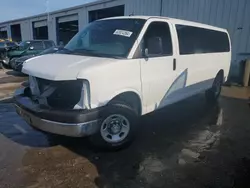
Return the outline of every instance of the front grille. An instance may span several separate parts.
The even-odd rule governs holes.
[[[36,78],[36,82],[38,86],[39,90],[39,96],[34,96],[40,98],[45,98],[48,106],[49,106],[56,109],[73,109],[76,104],[80,101],[83,83],[81,80],[65,81],[52,81],[44,79],[38,78]]]

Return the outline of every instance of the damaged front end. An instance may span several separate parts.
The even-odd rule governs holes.
[[[85,80],[80,80],[58,81],[53,81],[47,80],[45,79],[37,78],[30,76],[29,79],[31,95],[31,99],[35,102],[39,104],[47,106],[54,109],[66,110],[79,109],[88,109],[90,108],[89,99],[89,85],[87,81]]]
[[[91,109],[90,104],[89,85],[88,81],[84,80],[53,81],[30,76],[29,79],[29,87],[17,91],[15,95],[15,101],[17,113],[24,118],[27,123],[40,130],[51,133],[68,136],[79,137],[95,134],[98,128],[99,115],[103,108]]]

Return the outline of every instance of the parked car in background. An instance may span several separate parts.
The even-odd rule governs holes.
[[[36,55],[28,55],[15,59],[10,62],[10,67],[14,70],[20,72],[21,72],[23,65],[23,63],[26,63],[24,62],[34,57],[42,55],[50,54],[55,53],[59,50],[61,49],[58,47],[53,47],[48,49],[47,49],[40,53]]]
[[[7,40],[1,40],[0,43],[0,63],[2,63],[5,58],[6,57],[9,50],[13,50],[17,48],[18,46],[19,45],[15,42],[14,42]]]
[[[90,140],[96,145],[116,149],[126,145],[132,141],[137,131],[144,127],[138,127],[137,118],[197,94],[204,91],[209,102],[215,102],[220,95],[222,84],[228,77],[231,60],[231,44],[228,30],[203,24],[181,20],[161,17],[137,16],[129,17],[114,17],[93,22],[80,32],[67,44],[63,50],[55,54],[33,58],[24,65],[22,71],[29,75],[29,87],[16,91],[15,98],[17,112],[31,125],[45,132],[76,137],[90,136]]]
[[[17,48],[9,50],[8,50],[4,57],[1,58],[3,59],[2,61],[4,66],[8,68],[10,67],[10,61],[14,61],[17,58],[28,55],[36,55],[40,53],[46,49],[53,47],[55,47],[55,43],[53,41],[49,40],[28,40],[20,43]]]

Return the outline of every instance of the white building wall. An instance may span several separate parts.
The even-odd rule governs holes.
[[[232,45],[232,60],[231,73],[233,76],[239,74],[240,61],[246,58],[246,55],[241,55],[249,52],[249,59],[250,57],[250,22],[249,20],[250,16],[249,12],[250,8],[250,0],[163,0],[162,16],[165,16],[188,20],[195,21],[216,26],[220,27],[225,28],[229,31],[231,39]]]
[[[22,39],[25,40],[32,40],[34,39],[33,28],[33,23],[38,21],[42,21],[46,20],[46,22],[48,17],[46,16],[38,16],[38,17],[30,19],[28,21],[29,24],[26,25],[29,25],[29,33],[25,33],[25,35],[29,35],[29,38]],[[49,28],[48,31],[49,33]]]
[[[9,24],[5,27],[7,27],[7,33],[9,40],[11,37],[11,33],[10,24]]]
[[[88,23],[89,19],[89,11],[97,10],[101,9],[110,8],[116,6],[125,5],[126,8],[126,6],[127,0],[111,0],[109,1],[101,2],[101,1],[92,5],[86,6],[86,23]]]
[[[250,8],[250,0],[127,0],[125,9],[126,15],[134,14],[135,15],[146,15],[159,16],[159,15],[181,19],[199,22],[220,27],[225,28],[229,31],[231,37],[233,57],[232,58],[231,75],[238,75],[239,71],[240,61],[245,59],[246,57],[250,57],[250,16],[249,12]],[[245,54],[249,52],[249,55]]]
[[[87,14],[86,7],[82,7],[84,8],[79,9],[79,14],[78,12],[79,18],[79,30],[82,30],[83,29],[86,24],[87,26],[88,21],[87,18]]]
[[[63,11],[57,13],[51,14],[49,16],[49,25],[48,29],[49,35],[49,39],[54,41],[57,45],[57,21],[60,17],[64,17],[73,15],[77,15],[78,17],[78,23],[80,27],[80,22],[82,18],[79,18],[79,14],[81,11],[80,7],[79,9],[75,9],[71,10]]]
[[[126,0],[125,11],[125,15],[150,15],[159,16],[160,14],[161,0]]]
[[[24,21],[23,21],[20,23],[21,31],[22,40],[28,40],[33,39],[32,28],[32,26],[29,20],[28,21],[26,20]]]

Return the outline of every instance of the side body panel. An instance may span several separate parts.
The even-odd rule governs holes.
[[[169,100],[169,96],[171,91],[172,85],[178,77],[180,75],[186,70],[182,68],[178,68],[174,69],[174,63],[176,56],[176,39],[174,36],[174,31],[171,23],[164,19],[153,18],[149,20],[145,25],[143,31],[139,37],[140,41],[137,42],[140,43],[142,39],[150,24],[154,22],[161,22],[169,25],[170,32],[172,40],[172,45],[173,53],[172,55],[155,57],[143,58],[140,59],[141,65],[141,72],[143,103],[146,108],[145,114],[163,107],[172,102],[173,99]],[[181,84],[184,84],[185,78],[182,83],[173,90],[172,91],[178,90]],[[176,95],[171,95],[174,96]]]
[[[219,71],[222,70],[224,71],[224,79],[226,80],[228,76],[230,67],[231,57],[231,44],[229,36],[230,52],[212,53],[191,54],[187,55],[180,55],[179,48],[179,41],[175,25],[174,26],[175,30],[178,49],[177,62],[177,67],[181,69],[186,68],[187,79],[186,82],[186,86],[184,89],[177,92],[183,99],[204,91],[212,87],[214,79]],[[221,29],[220,31],[226,32]]]
[[[116,96],[122,93],[127,92],[133,92],[138,95],[138,96],[142,101],[143,97],[141,94],[142,92],[141,84],[140,67],[140,61],[137,59],[127,59],[123,60],[120,60],[116,62],[107,64],[104,66],[97,66],[92,69],[86,69],[81,71],[77,77],[79,79],[86,79],[89,81],[90,89],[90,102],[91,108],[101,107],[105,105]],[[145,113],[145,108],[146,107],[142,106],[142,113]]]

